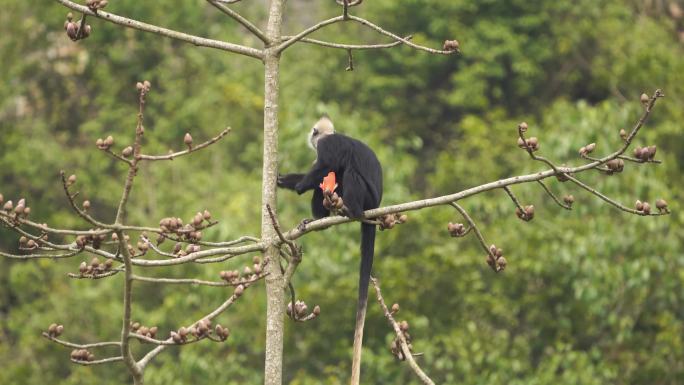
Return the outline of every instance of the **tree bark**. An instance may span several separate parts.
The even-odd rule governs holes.
[[[261,221],[262,239],[269,244],[276,234],[267,209],[267,205],[276,210],[276,190],[277,168],[279,74],[279,66],[280,54],[272,47],[267,47],[264,54],[265,74],[265,87],[262,188],[262,216]],[[269,245],[264,256],[267,261],[266,270],[269,274],[266,279],[267,315],[264,378],[264,385],[282,385],[282,369],[285,302],[284,291],[285,284],[278,260],[279,256],[277,248]],[[268,25],[266,33],[271,42],[280,41],[283,0],[272,0],[270,7]]]

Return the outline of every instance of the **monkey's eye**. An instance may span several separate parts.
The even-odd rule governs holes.
[[[315,126],[312,130],[314,137],[316,134],[317,136],[319,132],[317,128]]]

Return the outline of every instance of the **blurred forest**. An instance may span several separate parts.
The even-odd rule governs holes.
[[[442,57],[402,48],[354,53],[354,71],[346,72],[347,52],[300,44],[286,52],[282,61],[280,159],[282,173],[306,169],[315,156],[305,145],[305,133],[321,113],[330,114],[339,131],[364,140],[376,150],[386,170],[384,205],[444,194],[501,178],[545,169],[516,147],[516,124],[524,119],[541,142],[541,153],[559,163],[578,164],[577,148],[595,141],[601,154],[620,145],[619,129],[632,127],[642,111],[638,95],[661,87],[665,93],[635,145],[657,144],[662,165],[629,165],[617,177],[588,172],[580,178],[629,206],[636,200],[667,199],[674,214],[664,217],[637,217],[621,212],[569,184],[549,181],[553,192],[576,195],[575,209],[567,212],[553,203],[536,184],[512,187],[523,203],[536,205],[536,219],[526,224],[515,217],[513,204],[501,190],[462,201],[490,240],[506,250],[509,267],[503,274],[493,274],[474,238],[450,239],[445,223],[463,221],[453,208],[442,207],[409,213],[409,223],[378,235],[374,272],[381,280],[386,301],[402,305],[398,318],[409,320],[419,363],[436,382],[446,384],[683,384],[684,380],[684,217],[681,211],[684,157],[684,2],[668,0],[404,0],[368,0],[352,12],[423,44],[439,48],[446,37],[460,40],[462,55]],[[87,227],[69,209],[57,176],[60,168],[78,175],[82,197],[90,199],[94,216],[110,220],[120,195],[125,168],[95,148],[95,139],[113,134],[118,151],[132,141],[136,116],[136,80],[148,79],[154,84],[147,103],[145,148],[152,154],[180,148],[188,130],[199,143],[231,125],[233,133],[210,149],[172,162],[145,164],[131,196],[130,222],[151,225],[169,214],[186,218],[207,207],[221,223],[204,234],[207,240],[229,240],[241,235],[259,235],[263,70],[253,59],[197,47],[91,20],[93,36],[74,44],[61,29],[68,10],[51,1],[3,0],[0,24],[0,190],[7,199],[24,197],[31,203],[33,220],[69,227]],[[39,336],[51,322],[63,323],[69,340],[84,342],[116,339],[120,332],[122,279],[70,280],[65,275],[78,269],[81,260],[0,261],[0,384],[120,384],[129,380],[122,363],[86,368],[69,363],[69,350]],[[321,306],[322,316],[309,323],[286,323],[284,381],[295,384],[346,384],[350,365],[358,265],[358,224],[347,224],[302,238],[305,254],[294,281],[299,298]],[[265,293],[260,282],[218,321],[233,329],[227,344],[200,343],[165,351],[146,371],[147,384],[255,384],[263,381]],[[196,34],[257,46],[259,42],[205,1],[112,0],[106,11]],[[162,336],[219,304],[229,292],[222,288],[137,285],[133,319],[159,327]],[[370,300],[362,377],[368,384],[415,384],[414,374],[390,354],[388,346],[394,335],[374,300]],[[282,33],[290,35],[340,11],[333,1],[290,0]],[[383,37],[354,24],[337,24],[312,36],[339,42],[384,42]],[[221,266],[180,266],[145,273],[217,280],[218,271],[244,265],[252,256],[244,256]],[[281,222],[288,229],[309,215],[309,199],[282,190],[278,195]],[[247,0],[231,6],[262,26],[267,12],[267,0]],[[17,252],[16,235],[0,228],[0,249]],[[133,342],[137,352],[150,348]]]

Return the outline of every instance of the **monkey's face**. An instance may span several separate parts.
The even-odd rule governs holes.
[[[332,121],[326,117],[322,117],[313,127],[310,132],[308,138],[308,143],[311,148],[315,150],[317,149],[317,144],[319,140],[327,135],[335,134],[334,127]]]

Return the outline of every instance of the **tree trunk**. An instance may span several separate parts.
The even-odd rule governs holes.
[[[270,47],[265,50],[264,62],[265,66],[265,92],[264,115],[262,192],[262,240],[270,240],[277,237],[266,206],[270,205],[275,213],[276,207],[277,152],[278,140],[278,108],[279,86],[279,54]],[[284,279],[280,270],[278,249],[271,246],[265,252],[264,258],[269,261],[265,268],[269,274],[266,280],[267,314],[264,381],[264,385],[281,385],[282,381],[283,338],[285,302],[284,298]],[[272,42],[278,42],[280,38],[283,0],[272,0],[269,13],[268,27],[266,33]]]

